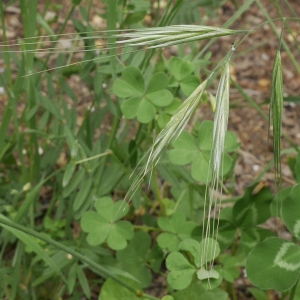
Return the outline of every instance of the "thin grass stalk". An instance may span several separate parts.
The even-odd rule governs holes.
[[[217,224],[216,229],[214,224],[211,229],[211,222],[210,222],[212,210],[217,208],[220,203],[220,196],[214,196],[217,195],[221,195],[222,191],[221,183],[223,178],[223,164],[225,148],[225,141],[228,124],[229,106],[230,71],[229,64],[232,53],[231,51],[226,62],[222,73],[217,91],[216,100],[216,108],[214,120],[213,135],[211,151],[209,165],[209,169],[212,173],[212,178],[211,185],[207,181],[206,187],[204,211],[204,216],[207,210],[207,225],[203,226],[202,239],[205,240],[202,253],[203,253],[202,262],[207,256],[210,248],[208,242],[210,237],[217,239],[218,232],[219,216],[217,219]],[[211,249],[215,253],[216,249]],[[214,253],[210,254],[214,257]],[[205,219],[204,218],[203,225],[204,225]],[[210,267],[212,268],[212,263]]]
[[[84,61],[86,62],[98,60],[106,58],[115,58],[117,47],[112,45],[117,45],[123,47],[127,46],[140,48],[153,49],[161,48],[173,45],[212,38],[231,35],[246,32],[244,31],[238,31],[208,26],[186,25],[175,25],[173,26],[159,27],[140,30],[130,31],[126,33],[116,33],[114,29],[106,31],[108,39],[109,46],[104,49],[110,51],[109,55],[102,57],[97,57]],[[23,44],[27,47],[25,51],[29,51],[32,56],[37,51],[31,47],[35,45],[34,41],[28,40]],[[64,67],[63,65],[62,67],[54,68],[34,73],[35,74]],[[84,50],[88,51],[99,50],[96,48],[92,48]],[[54,51],[54,47],[50,47],[49,49],[45,49],[46,51]],[[76,65],[82,62],[74,62],[68,66]],[[117,39],[116,44],[113,42]]]

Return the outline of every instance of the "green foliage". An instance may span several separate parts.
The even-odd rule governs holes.
[[[192,74],[194,71],[195,66],[192,62],[188,61],[185,61],[177,57],[172,57],[169,62],[168,64],[168,68],[172,76],[170,80],[170,87],[180,87],[185,96],[189,96],[197,87],[200,83],[198,77]]]
[[[204,183],[209,183],[212,179],[212,170],[209,164],[210,159],[212,142],[213,124],[211,121],[204,121],[200,126],[196,133],[199,138],[194,138],[186,131],[183,132],[173,144],[174,149],[169,151],[169,157],[172,163],[182,165],[191,164],[191,173],[194,179]],[[225,147],[226,154],[224,156],[223,175],[226,175],[232,167],[233,162],[231,158],[227,153],[235,151],[238,149],[237,137],[232,133],[228,132],[226,136]]]
[[[159,217],[157,221],[159,226],[164,232],[160,234],[157,238],[158,245],[163,249],[168,249],[170,252],[179,250],[179,246],[180,242],[186,239],[191,237],[192,232],[196,225],[193,221],[186,221],[185,216],[181,213],[176,213],[168,217]]]
[[[271,237],[258,244],[249,254],[246,266],[247,274],[251,282],[261,289],[274,289],[278,291],[285,291],[293,287],[298,279],[300,271],[299,257],[300,253],[300,248],[298,245],[288,242],[276,237]]]
[[[138,121],[142,123],[148,123],[153,120],[157,111],[156,107],[165,107],[171,104],[173,97],[172,93],[166,89],[168,86],[169,79],[165,73],[157,73],[153,75],[147,84],[145,84],[144,78],[140,70],[134,67],[127,67],[122,73],[122,79],[117,79],[114,83],[113,90],[116,95],[122,98],[126,98],[122,104],[121,107],[123,113],[126,118],[131,119],[137,117]]]
[[[221,28],[202,25],[206,17],[199,16],[199,5],[211,17],[216,15],[215,8],[221,7],[226,1],[199,0],[184,4],[184,0],[171,1],[117,0],[106,1],[101,17],[107,21],[107,29],[99,33],[89,18],[93,10],[90,0],[84,8],[79,0],[73,0],[64,22],[55,35],[62,5],[47,4],[37,11],[37,1],[19,0],[25,39],[11,45],[5,42],[8,36],[4,10],[17,1],[12,1],[0,7],[1,30],[4,43],[0,45],[0,54],[6,66],[0,77],[6,104],[1,116],[0,133],[0,207],[1,241],[0,262],[0,299],[22,299],[76,299],[97,297],[101,300],[133,299],[159,299],[143,292],[143,288],[151,288],[154,278],[161,282],[165,295],[162,300],[236,299],[234,285],[245,265],[249,280],[260,289],[248,289],[257,299],[266,300],[268,295],[261,289],[272,289],[282,292],[281,298],[300,299],[299,276],[299,231],[300,157],[297,145],[291,144],[297,153],[288,161],[297,185],[281,190],[281,128],[283,101],[297,101],[289,96],[283,98],[282,64],[278,47],[273,65],[270,120],[273,129],[275,177],[277,192],[274,198],[270,188],[254,186],[247,187],[243,196],[231,198],[234,193],[234,167],[240,145],[235,134],[227,130],[230,88],[230,61],[234,56],[234,48],[212,69],[212,52],[207,49],[218,37],[251,33],[246,30],[227,29],[254,1],[248,0],[240,7],[233,1],[238,10]],[[272,216],[281,218],[293,237],[293,243],[274,237],[275,233],[260,226]],[[195,121],[198,107],[209,101],[215,114],[214,122],[205,120]],[[72,19],[75,33],[63,41],[65,27],[76,10],[79,19]],[[164,58],[164,51],[153,51],[178,44],[176,56]],[[299,65],[281,35],[280,41],[299,73]],[[265,117],[263,110],[253,102],[237,83],[233,82],[242,95]],[[200,25],[171,25],[173,20],[191,20]],[[227,195],[218,218],[217,212],[222,193]],[[83,62],[79,64],[74,52],[84,50]],[[274,26],[260,1],[255,1],[270,23]],[[138,174],[132,185],[128,177],[136,168]],[[211,93],[220,74],[216,97]],[[144,179],[149,180],[148,189],[142,183]],[[50,19],[45,13],[49,11],[55,15]],[[56,62],[51,57],[56,51]],[[202,45],[211,38],[209,45]]]
[[[152,276],[150,270],[145,266],[150,265],[153,271],[158,272],[163,259],[163,253],[158,247],[154,247],[150,250],[151,241],[151,237],[147,233],[143,232],[137,232],[126,248],[122,250],[117,251],[116,256],[121,268],[125,270],[134,276],[139,281],[142,288],[148,287],[152,281]]]
[[[97,212],[91,211],[86,211],[83,215],[81,219],[81,225],[83,230],[88,233],[87,238],[88,243],[94,246],[99,245],[106,241],[111,248],[115,250],[119,250],[124,249],[127,245],[127,240],[130,240],[133,236],[133,228],[132,224],[127,221],[118,221],[128,213],[128,205],[122,201],[119,201],[114,203],[110,197],[102,197],[96,201],[94,205]]]
[[[121,285],[115,281],[111,279],[108,279],[103,285],[98,299],[101,300],[119,300],[120,298],[126,300],[137,300],[144,299],[139,297],[125,287]],[[126,282],[128,282],[133,286],[136,288],[139,288],[139,285],[135,282],[131,280],[131,281],[127,279]],[[148,298],[144,298],[145,300]]]
[[[220,278],[219,274],[215,269],[206,270],[204,266],[219,255],[220,250],[217,242],[212,239],[203,240],[199,243],[192,239],[185,239],[179,244],[179,249],[190,253],[193,258],[193,265],[181,253],[177,252],[173,252],[169,254],[166,261],[166,265],[170,272],[168,275],[168,282],[172,288],[179,290],[184,289],[190,285],[195,275],[200,280],[208,280],[210,285],[214,285],[214,281]]]
[[[272,194],[269,188],[265,188],[261,189],[258,193],[255,193],[254,187],[249,187],[251,188],[247,188],[243,197],[237,201],[233,207],[232,214],[235,223],[238,227],[245,228],[252,228],[257,225],[264,223],[270,216],[270,205],[273,198]]]

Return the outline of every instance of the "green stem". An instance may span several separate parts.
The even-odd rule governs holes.
[[[131,291],[137,296],[142,298],[146,298],[152,300],[159,300],[159,299],[150,295],[144,293],[140,290],[137,290],[121,279],[100,265],[85,256],[66,246],[58,242],[54,241],[54,240],[35,231],[15,223],[9,220],[4,219],[0,218],[0,223],[23,232],[46,242],[72,255],[81,261],[94,268],[106,276],[114,280]]]
[[[165,216],[166,215],[164,203],[163,205],[163,197],[162,197],[160,189],[158,183],[158,179],[156,167],[153,167],[152,174],[152,181],[154,192],[159,203],[160,208],[161,212],[161,215]]]

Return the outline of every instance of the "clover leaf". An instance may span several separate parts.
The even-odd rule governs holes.
[[[81,226],[83,231],[88,233],[87,237],[87,241],[91,246],[99,245],[106,241],[108,243],[109,247],[115,250],[119,250],[124,249],[127,245],[127,240],[130,240],[133,236],[133,228],[132,224],[127,221],[118,221],[127,214],[129,208],[127,204],[125,205],[123,201],[114,202],[110,197],[102,197],[95,202],[95,207],[97,212],[93,211],[88,211],[84,213],[81,219]]]
[[[282,239],[275,237],[270,237],[257,245],[252,249],[247,258],[246,267],[247,275],[250,281],[256,286],[262,289],[274,289],[278,291],[285,291],[291,289],[298,280],[300,271],[300,246]]]
[[[189,263],[187,259],[181,253],[177,252],[173,252],[167,257],[166,262],[167,269],[170,271],[167,278],[168,282],[172,288],[179,290],[181,290],[187,287],[191,282],[196,271],[195,267]]]
[[[166,249],[170,251],[175,251],[179,250],[179,245],[181,241],[187,238],[190,238],[193,230],[196,226],[196,223],[192,221],[186,221],[184,214],[180,213],[176,213],[169,217],[162,217],[158,218],[158,225],[164,232],[160,234],[157,238],[157,243],[162,249]]]
[[[184,255],[178,252],[173,252],[169,254],[166,260],[166,264],[167,268],[170,272],[167,278],[168,282],[172,288],[179,290],[186,288],[191,282],[195,274],[197,275],[198,279],[203,280],[208,280],[213,281],[214,279],[218,281],[218,286],[221,282],[219,274],[215,269],[207,270],[204,267],[207,263],[215,258],[219,255],[220,251],[218,243],[214,240],[209,238],[203,240],[199,243],[192,239],[186,239],[180,243],[179,249],[188,252],[194,257],[193,266],[184,256]]]
[[[213,121],[204,121],[200,126],[198,133],[198,138],[194,138],[188,131],[184,131],[173,144],[174,149],[169,151],[169,158],[172,163],[179,165],[191,164],[191,174],[194,179],[203,183],[209,183],[212,178],[211,166],[209,164],[211,152],[213,131]],[[226,175],[230,171],[232,164],[232,160],[228,153],[238,150],[238,145],[236,136],[231,132],[227,132],[225,142],[225,155],[224,153],[223,175]]]
[[[148,287],[152,280],[152,276],[150,270],[145,266],[149,264],[154,267],[157,272],[159,268],[163,259],[163,254],[161,250],[157,247],[150,250],[151,241],[151,237],[147,233],[143,232],[137,232],[129,243],[128,247],[122,250],[117,251],[117,259],[123,269],[132,275],[139,280],[142,288]]]
[[[115,80],[113,87],[113,92],[118,96],[125,99],[121,105],[122,112],[127,119],[132,119],[136,117],[140,123],[148,123],[153,120],[157,111],[157,107],[164,107],[170,105],[173,99],[173,94],[165,88],[168,88],[169,78],[164,72],[157,73],[152,76],[147,84],[146,84],[143,76],[141,72],[137,67],[129,66],[122,73],[122,79]]]
[[[169,63],[168,67],[170,72],[173,76],[170,81],[170,85],[171,87],[175,87],[180,86],[181,89],[185,96],[188,96],[199,86],[200,82],[197,76],[193,75],[192,74],[194,70],[194,65],[193,63],[189,61],[185,61],[177,57],[172,57],[169,62]]]

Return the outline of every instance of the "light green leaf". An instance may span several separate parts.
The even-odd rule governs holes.
[[[190,62],[181,60],[180,58],[176,57],[172,57],[169,62],[169,69],[172,74],[178,80],[176,81],[181,81],[192,73],[194,69],[194,65]]]
[[[168,282],[172,288],[179,290],[181,290],[187,287],[191,282],[196,271],[195,267],[190,264],[187,260],[181,253],[177,252],[173,252],[167,257],[166,262],[167,269],[171,271],[170,272],[167,278]]]
[[[139,107],[140,103],[140,98],[136,97],[132,98],[130,98],[123,101],[121,105],[121,109],[124,116],[128,119],[132,119],[135,117],[136,117]]]
[[[115,250],[119,250],[124,249],[127,245],[127,240],[130,240],[133,236],[134,232],[133,230],[133,226],[130,222],[126,221],[120,221],[112,225],[109,229],[109,233],[107,238],[107,242],[110,247]]]
[[[185,78],[180,82],[180,86],[182,90],[183,93],[187,96],[189,96],[196,88],[199,84],[200,82],[199,78],[194,75],[191,75]]]
[[[130,240],[133,236],[133,228],[132,224],[127,221],[117,221],[121,218],[128,212],[128,205],[123,202],[124,201],[113,202],[110,197],[103,197],[98,200],[95,204],[97,212],[92,211],[88,211],[82,214],[81,223],[82,230],[88,233],[87,240],[88,243],[93,246],[98,245],[106,241],[111,248],[115,250],[121,250],[127,246],[127,240]]]
[[[129,65],[122,73],[122,79],[128,83],[134,90],[141,94],[143,94],[145,90],[145,85],[142,73],[141,72],[138,68],[130,66]]]
[[[158,90],[160,91],[153,92],[146,95],[146,99],[147,99],[153,103],[155,105],[161,107],[168,106],[173,100],[173,95],[170,91],[166,90]]]
[[[209,167],[209,163],[210,153],[206,152],[207,153],[199,152],[197,156],[193,161],[192,163],[191,170],[192,177],[196,180],[206,184],[210,182],[212,178],[212,173]]]
[[[164,73],[160,72],[153,75],[152,78],[151,78],[145,93],[147,95],[158,91],[163,90],[167,88],[169,83],[169,79],[167,75]]]
[[[172,163],[179,165],[185,165],[190,163],[197,158],[197,151],[181,149],[173,149],[169,151],[169,158]]]
[[[186,221],[185,216],[181,213],[177,213],[168,218],[164,217],[158,218],[158,226],[166,232],[160,234],[157,238],[158,245],[162,248],[171,251],[175,251],[179,250],[179,243],[183,240],[191,237],[192,230],[196,227],[196,223],[190,221]]]
[[[140,102],[137,113],[137,118],[139,122],[144,123],[148,123],[154,119],[156,111],[155,107],[146,99],[144,97]]]
[[[202,122],[199,129],[199,146],[201,150],[205,150],[210,151],[212,146],[213,132],[213,122],[211,121],[205,120],[207,121]]]
[[[185,149],[195,151],[199,150],[198,149],[195,143],[195,141],[191,134],[187,131],[183,131],[179,137],[172,143],[172,146],[177,149]]]
[[[99,215],[100,215],[105,219],[110,222],[115,222],[115,221],[120,219],[123,217],[128,213],[129,209],[128,204],[121,200],[116,202],[115,202],[109,197],[101,197],[96,201],[94,205]]]
[[[116,79],[114,82],[112,90],[113,90],[114,94],[115,94],[119,97],[124,98],[132,97],[141,96],[142,94],[139,90],[132,86],[124,80],[120,79]]]

